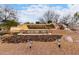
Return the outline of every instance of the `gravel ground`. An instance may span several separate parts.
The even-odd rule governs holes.
[[[72,43],[62,40],[61,43],[61,48],[58,48],[58,47],[55,41],[53,42],[37,42],[33,41],[31,50],[28,45],[28,43],[15,43],[17,44],[11,43],[0,43],[0,54],[3,55],[71,55],[75,54],[75,55],[79,54],[79,50],[78,52],[79,48],[79,45],[76,43]]]
[[[45,42],[33,41],[31,50],[28,46],[28,43],[1,43],[0,41],[0,54],[3,55],[78,55],[79,53],[79,43],[75,41],[78,40],[79,40],[79,34],[78,34],[74,32],[71,33],[69,33],[68,36],[69,34],[72,38],[74,42],[70,42],[66,40],[64,40],[64,36],[65,36],[68,34],[64,35],[62,38],[61,43],[61,48],[58,48],[57,43],[56,45],[56,41],[49,42]]]

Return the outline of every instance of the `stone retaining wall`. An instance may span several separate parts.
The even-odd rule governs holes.
[[[4,42],[11,43],[22,43],[27,42],[27,40],[31,39],[33,41],[40,41],[44,42],[53,41],[57,39],[59,39],[63,36],[61,35],[15,35],[13,36],[4,38],[3,40],[2,38],[2,42],[6,43]]]

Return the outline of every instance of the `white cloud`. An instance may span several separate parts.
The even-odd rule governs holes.
[[[23,19],[23,22],[28,21],[33,21],[34,22],[35,21],[44,14],[44,12],[48,10],[50,8],[46,5],[32,5],[28,7],[27,6],[26,10],[20,10],[18,15],[20,15],[20,17],[19,17],[22,22]],[[25,21],[24,19],[25,17]]]
[[[68,5],[68,8],[64,8],[60,6],[53,6],[49,7],[48,5],[39,5],[35,4],[37,5],[31,5],[27,7],[23,7],[27,9],[25,10],[19,10],[19,14],[18,12],[20,21],[24,22],[28,21],[33,22],[31,21],[36,22],[34,21],[38,20],[38,18],[42,16],[46,11],[50,9],[50,10],[54,10],[58,13],[63,16],[64,15],[71,14],[72,15],[77,11],[79,11],[79,5],[72,5],[74,4]]]
[[[23,19],[23,22],[27,21],[33,21],[33,22],[38,20],[38,18],[42,16],[47,10],[55,10],[56,12],[56,9],[59,13],[58,9],[59,11],[62,7],[59,6],[55,7],[54,6],[50,7],[47,5],[32,5],[28,7],[24,7],[27,9],[25,10],[20,10],[19,14],[20,13],[19,15],[24,18],[20,18],[22,22]],[[24,19],[25,17],[25,21]],[[26,16],[27,16],[27,17],[26,18]],[[28,19],[29,19],[30,20],[28,20]]]
[[[79,12],[79,4],[74,5],[76,4],[72,4],[70,5],[69,3],[68,8],[66,11],[68,11],[65,13],[69,13],[73,15],[75,12]]]

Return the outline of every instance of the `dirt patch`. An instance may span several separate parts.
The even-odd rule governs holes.
[[[45,42],[33,41],[32,47],[31,50],[28,46],[28,43],[27,42],[23,43],[1,43],[0,41],[0,54],[3,55],[78,55],[79,53],[79,44],[74,41],[79,40],[79,35],[78,34],[74,32],[70,32],[69,34],[69,32],[65,35],[70,35],[72,38],[74,42],[72,43],[73,42],[69,42],[65,40],[64,39],[65,34],[62,38],[61,41],[61,48],[58,48],[58,46],[56,42],[57,41]],[[55,31],[55,33],[56,33],[56,32]]]

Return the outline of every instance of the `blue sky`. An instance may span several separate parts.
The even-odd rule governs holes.
[[[4,4],[4,6],[9,6],[7,7],[12,8],[16,10],[17,12],[18,17],[19,21],[20,22],[24,23],[25,22],[29,22],[27,21],[32,22],[38,21],[38,18],[42,17],[44,13],[48,10],[51,10],[56,12],[63,16],[64,15],[71,14],[72,16],[75,12],[79,11],[79,5],[67,4],[6,4],[8,5]],[[0,6],[1,6],[1,5],[0,4]]]
[[[29,7],[31,5],[39,5],[37,4],[8,4],[9,7],[17,10],[22,10],[27,9],[22,7]],[[59,6],[64,8],[68,8],[68,5],[66,4],[42,4],[44,5],[48,5],[49,7],[56,6],[54,7]]]

